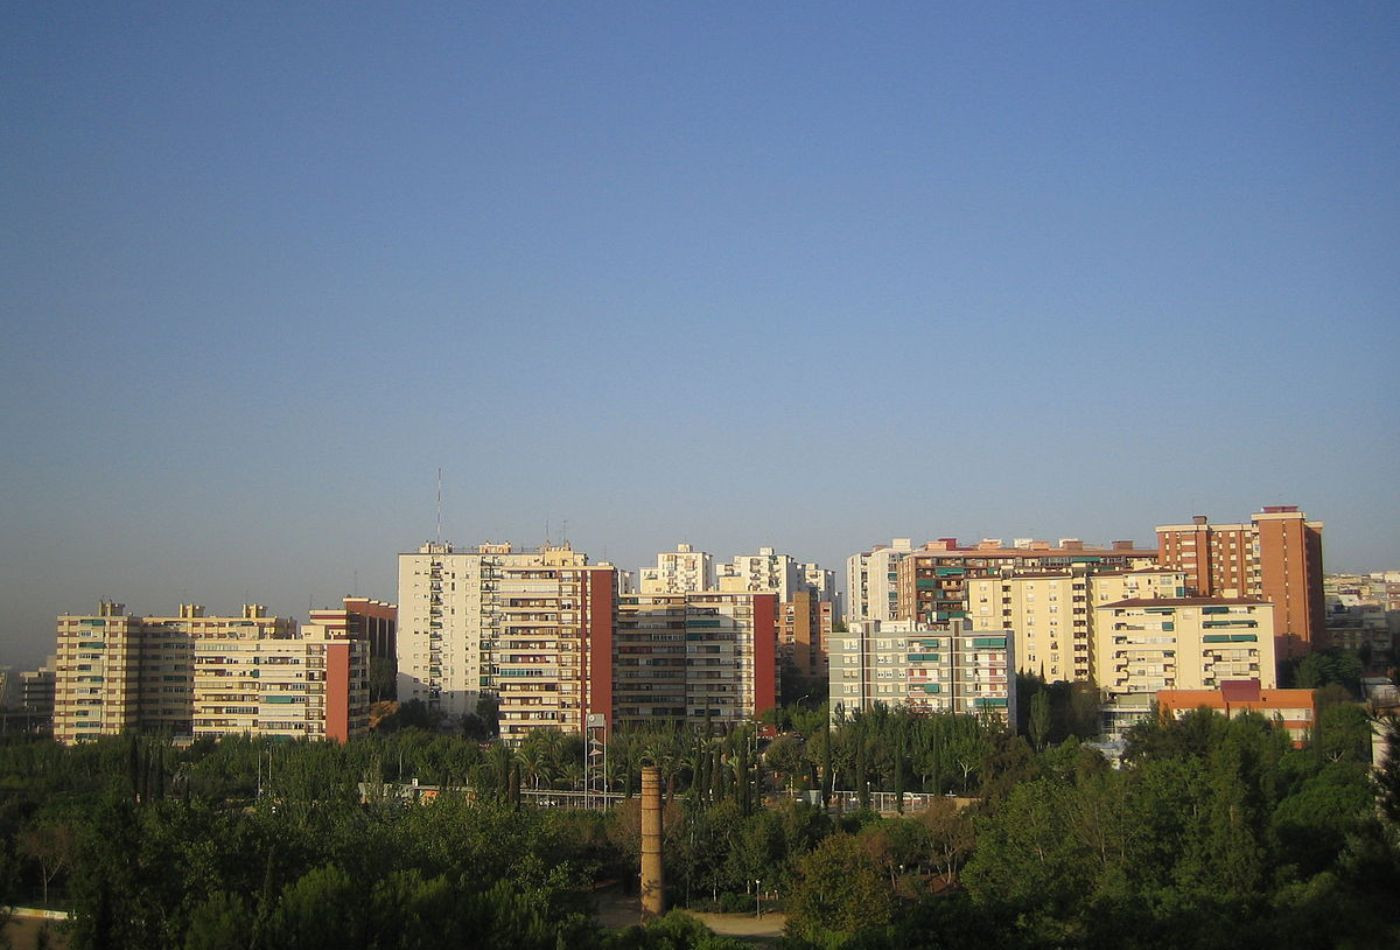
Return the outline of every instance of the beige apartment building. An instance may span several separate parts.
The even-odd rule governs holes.
[[[1130,570],[1101,570],[1090,564],[1077,564],[1062,570],[1015,573],[1005,568],[1000,576],[974,578],[966,581],[967,611],[971,622],[981,629],[1002,628],[1014,632],[1018,672],[1041,676],[1047,681],[1093,682],[1095,675],[1095,607],[1106,603],[1139,598],[1173,598],[1185,595],[1183,572],[1154,569]]]
[[[1109,695],[1129,693],[1155,693],[1161,690],[1211,690],[1230,680],[1257,680],[1265,690],[1276,687],[1273,618],[1273,604],[1249,598],[1135,598],[1096,606],[1095,683]]]
[[[232,627],[214,635],[194,639],[193,731],[196,736],[255,735],[289,739],[338,739],[364,733],[368,727],[368,660],[372,645],[366,638],[351,639],[324,625],[308,624],[293,636],[259,637],[255,628]]]
[[[240,616],[208,616],[201,605],[183,604],[174,617],[144,617],[125,614],[123,604],[103,601],[96,615],[58,617],[55,683],[55,738],[66,743],[135,729],[191,736],[241,734],[344,739],[367,725],[367,645],[359,641],[339,640],[312,626],[303,637],[292,619],[267,616],[262,605],[244,604]]]
[[[473,712],[481,695],[493,695],[498,698],[502,738],[516,744],[537,727],[580,733],[589,713],[611,713],[613,607],[616,578],[611,564],[589,565],[587,556],[562,543],[519,552],[509,544],[483,544],[470,551],[457,551],[449,544],[431,543],[399,557],[398,670],[400,701],[417,699],[451,717]]]
[[[985,539],[972,547],[959,546],[956,538],[941,538],[902,556],[897,565],[898,618],[933,625],[968,618],[968,580],[1034,571],[1064,570],[1078,565],[1104,569],[1130,570],[1157,566],[1157,550],[1137,549],[1131,540],[1115,541],[1107,548],[1088,545],[1077,539],[1066,537],[1053,546],[1047,541],[1017,538],[1009,547],[1000,539]]]
[[[1322,522],[1309,520],[1296,506],[1266,506],[1246,524],[1211,524],[1206,516],[1196,515],[1190,523],[1157,526],[1160,566],[1184,571],[1189,591],[1200,596],[1250,597],[1268,601],[1273,605],[1277,655],[1287,658],[1306,652],[1325,637],[1325,603],[1323,589]]]

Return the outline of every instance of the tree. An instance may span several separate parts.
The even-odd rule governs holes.
[[[978,904],[1005,904],[1022,912],[1063,915],[1089,890],[1087,854],[1070,833],[1065,817],[1070,812],[1072,791],[1060,783],[1043,778],[1016,785],[996,812],[988,817],[978,832],[976,849],[961,878]]]
[[[253,925],[253,918],[246,903],[240,895],[217,891],[195,907],[191,915],[190,925],[186,932],[184,944],[185,950],[246,950]]]
[[[959,808],[956,802],[941,796],[931,800],[928,808],[916,816],[916,820],[925,828],[928,851],[927,863],[942,876],[945,885],[950,885],[956,881],[958,872],[972,851],[975,841],[974,825],[968,810]]]
[[[828,807],[832,796],[834,779],[832,747],[833,743],[832,730],[828,727],[821,732],[822,744],[822,771],[821,786],[823,807]]]
[[[1317,754],[1330,763],[1343,761],[1370,764],[1372,729],[1370,720],[1363,706],[1352,703],[1330,705],[1320,708],[1314,740]]]
[[[47,906],[49,886],[53,879],[70,865],[77,853],[77,839],[73,826],[66,822],[51,820],[42,820],[25,828],[20,834],[17,841],[20,852],[36,860],[40,866],[42,886],[42,900]]]
[[[272,918],[270,945],[297,950],[334,950],[362,945],[365,926],[365,906],[360,889],[340,867],[328,865],[312,870],[284,889]]]
[[[861,931],[885,926],[891,921],[894,909],[893,894],[881,871],[855,838],[845,834],[837,834],[827,838],[813,851],[798,861],[788,903],[789,910],[788,929],[791,935],[815,942],[829,942],[851,938]]]
[[[1400,719],[1392,716],[1383,721],[1385,757],[1383,763],[1373,777],[1377,793],[1379,809],[1384,820],[1394,829],[1400,829]]]
[[[397,695],[397,669],[395,660],[387,657],[371,657],[369,662],[368,677],[371,703],[396,699]]]
[[[1036,692],[1030,700],[1029,721],[1028,729],[1033,746],[1037,752],[1043,751],[1051,729],[1051,714],[1049,696],[1043,689]]]
[[[797,738],[790,736],[780,736],[769,745],[763,755],[763,759],[767,767],[777,772],[786,786],[790,789],[801,775],[805,775],[804,758],[802,743]]]

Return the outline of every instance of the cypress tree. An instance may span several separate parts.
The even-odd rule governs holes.
[[[129,732],[127,736],[128,756],[128,778],[130,791],[134,799],[139,799],[140,789],[139,754],[135,732]]]
[[[833,733],[828,723],[824,733],[823,760],[823,773],[821,786],[823,808],[829,807],[833,789],[833,760],[832,755]]]
[[[747,738],[742,735],[737,758],[737,770],[736,779],[738,784],[737,795],[742,814],[747,817],[750,813],[751,808],[750,797],[748,751]]]
[[[905,754],[905,740],[903,726],[896,726],[894,749],[894,788],[896,795],[896,809],[901,816],[904,812],[905,772],[904,764]]]

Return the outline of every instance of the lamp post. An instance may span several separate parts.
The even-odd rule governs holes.
[[[755,879],[755,886],[756,910],[756,918],[761,918],[761,880]]]

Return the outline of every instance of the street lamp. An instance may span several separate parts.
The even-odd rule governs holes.
[[[761,918],[761,880],[755,879],[755,886],[756,908],[756,918]]]

